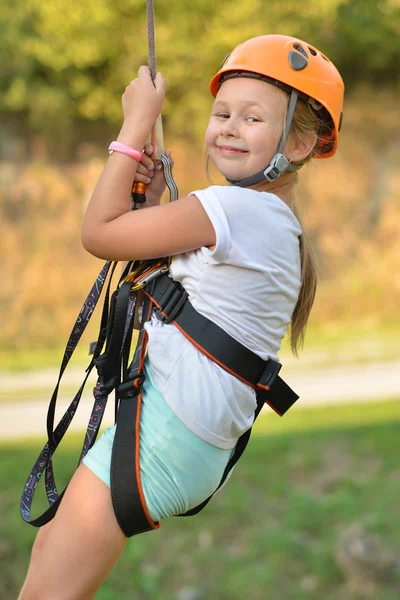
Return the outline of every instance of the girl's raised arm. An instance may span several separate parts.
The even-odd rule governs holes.
[[[114,152],[109,159],[91,197],[84,220],[82,232],[82,243],[86,250],[97,257],[112,260],[125,260],[161,257],[215,244],[215,231],[199,200],[193,195],[180,199],[173,203],[130,212],[132,182],[136,174],[137,162],[124,154]],[[122,99],[124,114],[124,122],[117,140],[133,148],[142,149],[153,125],[162,109],[165,93],[165,81],[158,72],[153,85],[148,67],[141,66],[139,70],[139,76],[127,87]]]
[[[216,242],[215,231],[207,214],[196,196],[193,195],[180,199],[170,204],[124,213],[109,221],[103,222],[90,215],[86,214],[82,235],[82,243],[86,250],[95,256],[108,260],[124,260],[141,259],[161,257],[185,252],[204,246],[213,246]],[[130,201],[130,187],[126,197],[125,210],[129,211]]]

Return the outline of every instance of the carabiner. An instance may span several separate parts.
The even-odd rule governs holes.
[[[149,283],[160,275],[164,273],[168,272],[170,265],[163,262],[159,267],[152,270],[147,273],[144,273],[138,280],[133,283],[135,284],[131,287],[131,291],[135,291],[143,288]]]
[[[149,261],[143,261],[137,268],[129,273],[120,283],[120,285],[121,285],[126,282],[134,282],[134,281],[138,275],[139,275],[145,270],[149,267]]]

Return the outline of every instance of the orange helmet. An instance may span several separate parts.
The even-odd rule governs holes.
[[[327,57],[311,45],[297,38],[281,35],[265,35],[250,39],[240,44],[226,57],[217,73],[210,82],[211,93],[215,97],[222,82],[231,75],[233,77],[252,73],[289,92],[293,89],[297,91],[299,99],[310,103],[313,108],[319,110],[323,107],[327,112],[322,120],[326,121],[317,150],[315,158],[326,158],[332,156],[337,149],[338,135],[342,124],[343,110],[344,83],[337,69]]]

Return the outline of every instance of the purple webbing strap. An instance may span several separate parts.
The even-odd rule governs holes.
[[[24,487],[20,507],[21,516],[27,522],[40,527],[51,519],[56,512],[49,509],[39,518],[32,520],[30,515],[33,496],[44,470],[46,470],[45,481],[46,491],[50,508],[54,507],[61,500],[56,488],[52,463],[52,456],[63,437],[77,409],[84,387],[93,365],[88,368],[84,382],[54,431],[53,432],[56,401],[60,382],[67,365],[93,313],[101,293],[112,263],[107,261],[100,272],[82,307],[67,343],[62,362],[57,383],[49,405],[47,420],[47,426],[48,440],[33,467]],[[110,282],[115,269],[117,263],[114,263],[111,273]]]

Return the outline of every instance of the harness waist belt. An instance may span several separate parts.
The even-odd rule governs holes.
[[[144,292],[157,307],[157,317],[166,323],[172,323],[204,354],[224,369],[253,388],[262,395],[263,403],[266,402],[281,416],[295,403],[299,396],[278,376],[281,367],[280,363],[271,359],[265,361],[226,332],[220,327],[195,309],[190,302],[186,290],[167,275],[163,274],[145,288]]]

